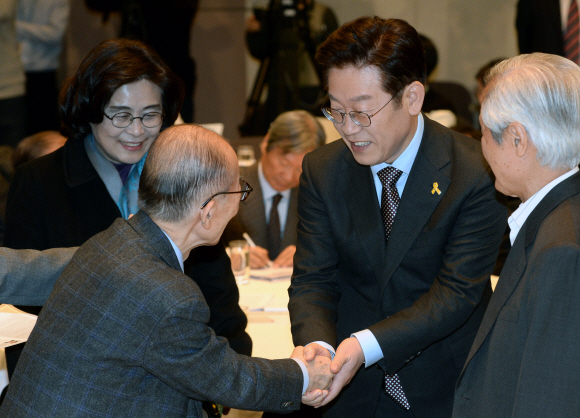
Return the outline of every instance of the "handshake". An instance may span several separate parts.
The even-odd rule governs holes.
[[[308,372],[309,378],[309,384],[307,389],[302,398],[302,403],[312,406],[317,407],[325,405],[336,397],[344,386],[349,383],[352,378],[364,361],[364,354],[358,341],[354,336],[343,341],[336,351],[335,357],[331,361],[331,355],[327,349],[315,343],[310,344],[305,347],[300,346],[296,347],[290,358],[298,359],[304,363]]]

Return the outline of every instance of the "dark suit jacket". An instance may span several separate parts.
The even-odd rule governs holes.
[[[242,232],[247,232],[256,245],[268,249],[267,227],[265,209],[258,173],[258,162],[250,167],[240,167],[240,176],[250,184],[254,190],[251,196],[245,201],[240,203],[238,214],[231,220],[224,232],[223,238],[226,245],[230,240],[243,239]],[[298,198],[298,188],[293,188],[291,192],[286,222],[280,248],[282,250],[290,245],[296,245],[297,208]]]
[[[48,155],[23,165],[17,171],[10,189],[8,200],[5,246],[14,249],[42,249],[80,246],[92,236],[107,229],[121,214],[90,161],[81,141],[67,141],[64,147]],[[234,349],[240,353],[250,355],[252,346],[250,337],[244,332],[248,321],[238,304],[239,294],[227,255],[222,245],[212,247],[200,247],[193,250],[186,262],[186,273],[194,279],[203,292],[212,313],[209,325],[221,336],[226,337]]]
[[[564,56],[564,49],[560,8],[560,4],[559,0],[519,0],[517,7],[516,26],[518,34],[518,44],[520,53],[542,52]]]
[[[380,209],[370,168],[357,164],[343,141],[336,141],[308,154],[304,160],[299,195],[298,243],[290,294],[290,310],[293,338],[296,345],[322,340],[335,347],[352,333],[369,328],[377,339],[384,354],[378,365],[389,374],[398,373],[415,417],[450,417],[455,383],[481,320],[490,293],[489,276],[493,268],[506,222],[506,209],[497,199],[489,169],[483,159],[479,143],[425,118],[425,129],[421,144],[401,198],[388,244],[386,243]],[[351,383],[330,407],[328,417],[373,417],[380,394],[383,373],[374,366],[358,372]],[[441,194],[431,192],[436,181]]]
[[[475,418],[502,417],[575,417],[580,415],[580,350],[580,174],[575,174],[552,189],[529,216],[517,236],[480,327],[457,385],[453,417]]]
[[[36,326],[25,348],[0,413],[4,417],[29,415],[73,416],[77,415],[155,417],[203,417],[201,401],[211,399],[223,404],[242,409],[286,411],[299,408],[303,379],[301,368],[291,359],[269,361],[239,355],[232,350],[225,339],[217,337],[208,325],[210,313],[198,285],[182,273],[172,246],[160,228],[142,211],[128,221],[118,218],[110,228],[87,241],[77,252],[59,279],[39,318]]]

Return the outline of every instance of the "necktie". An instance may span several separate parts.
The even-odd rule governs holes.
[[[569,8],[568,15],[567,25],[564,37],[564,51],[565,57],[578,64],[580,63],[580,47],[579,43],[580,35],[580,23],[578,7],[576,0],[572,0]]]
[[[388,240],[392,227],[397,208],[400,200],[396,184],[403,172],[393,167],[386,167],[378,172],[377,174],[382,185],[381,209],[384,227],[387,240]]]
[[[281,241],[280,236],[281,235],[280,228],[280,221],[277,207],[279,203],[282,198],[282,194],[276,194],[273,198],[272,206],[270,211],[269,222],[267,226],[268,248],[269,257],[272,261],[277,257],[280,251],[280,245]]]
[[[386,167],[377,173],[382,185],[381,209],[386,238],[388,241],[397,209],[400,199],[396,185],[403,172],[393,167]],[[385,391],[398,405],[409,411],[410,407],[397,374],[391,375],[385,373]]]

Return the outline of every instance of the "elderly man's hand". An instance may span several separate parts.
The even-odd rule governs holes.
[[[273,267],[293,267],[293,258],[296,251],[296,245],[289,245],[283,250],[273,262]]]
[[[249,247],[250,261],[250,268],[257,269],[266,267],[269,261],[268,252],[267,250],[259,246]]]
[[[291,358],[295,358],[303,362],[306,366],[309,376],[309,384],[305,394],[303,395],[302,400],[303,403],[313,406],[318,406],[328,394],[327,388],[329,387],[332,382],[334,375],[330,370],[331,359],[325,355],[321,355],[315,356],[312,360],[308,361],[304,358],[304,347],[299,346],[295,348]]]

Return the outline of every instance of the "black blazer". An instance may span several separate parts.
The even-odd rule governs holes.
[[[552,189],[532,212],[519,232],[513,246],[457,384],[453,418],[521,417],[548,417],[553,418],[576,417],[580,415],[580,398],[577,391],[580,386],[580,327],[580,174],[576,173]]]
[[[369,328],[378,340],[385,358],[377,363],[388,374],[398,373],[415,417],[450,417],[455,383],[481,320],[490,292],[489,281],[506,223],[506,208],[498,202],[489,169],[482,156],[479,143],[456,133],[424,117],[425,129],[421,144],[401,198],[388,244],[385,239],[380,209],[370,168],[358,164],[342,141],[336,141],[308,154],[304,161],[299,194],[298,242],[289,305],[294,343],[300,346],[320,339],[335,347],[352,333]],[[331,405],[327,414],[331,417],[372,417],[381,392],[383,372],[374,366],[359,371],[350,384]],[[432,189],[436,181],[441,195]]]
[[[225,244],[234,239],[243,239],[242,234],[246,231],[256,244],[266,249],[268,248],[268,241],[265,209],[258,172],[258,162],[250,167],[240,167],[240,176],[250,184],[254,190],[248,199],[240,204],[239,210],[237,214],[228,224],[223,235]],[[286,222],[280,246],[281,251],[289,245],[296,245],[297,208],[298,198],[298,187],[291,190]]]
[[[64,147],[48,155],[23,165],[16,172],[8,196],[5,247],[17,249],[42,249],[80,246],[92,236],[107,229],[121,214],[89,159],[82,141],[68,141]],[[234,349],[240,353],[250,355],[252,346],[251,339],[245,331],[248,319],[238,305],[239,293],[231,270],[229,259],[222,245],[212,247],[200,247],[192,251],[185,263],[185,271],[201,288],[212,313],[209,324],[218,335],[226,337]]]
[[[560,4],[559,0],[519,0],[517,7],[516,27],[518,34],[518,40],[519,52],[522,54],[526,53],[539,52],[554,54],[564,56],[564,49],[560,8]]]

